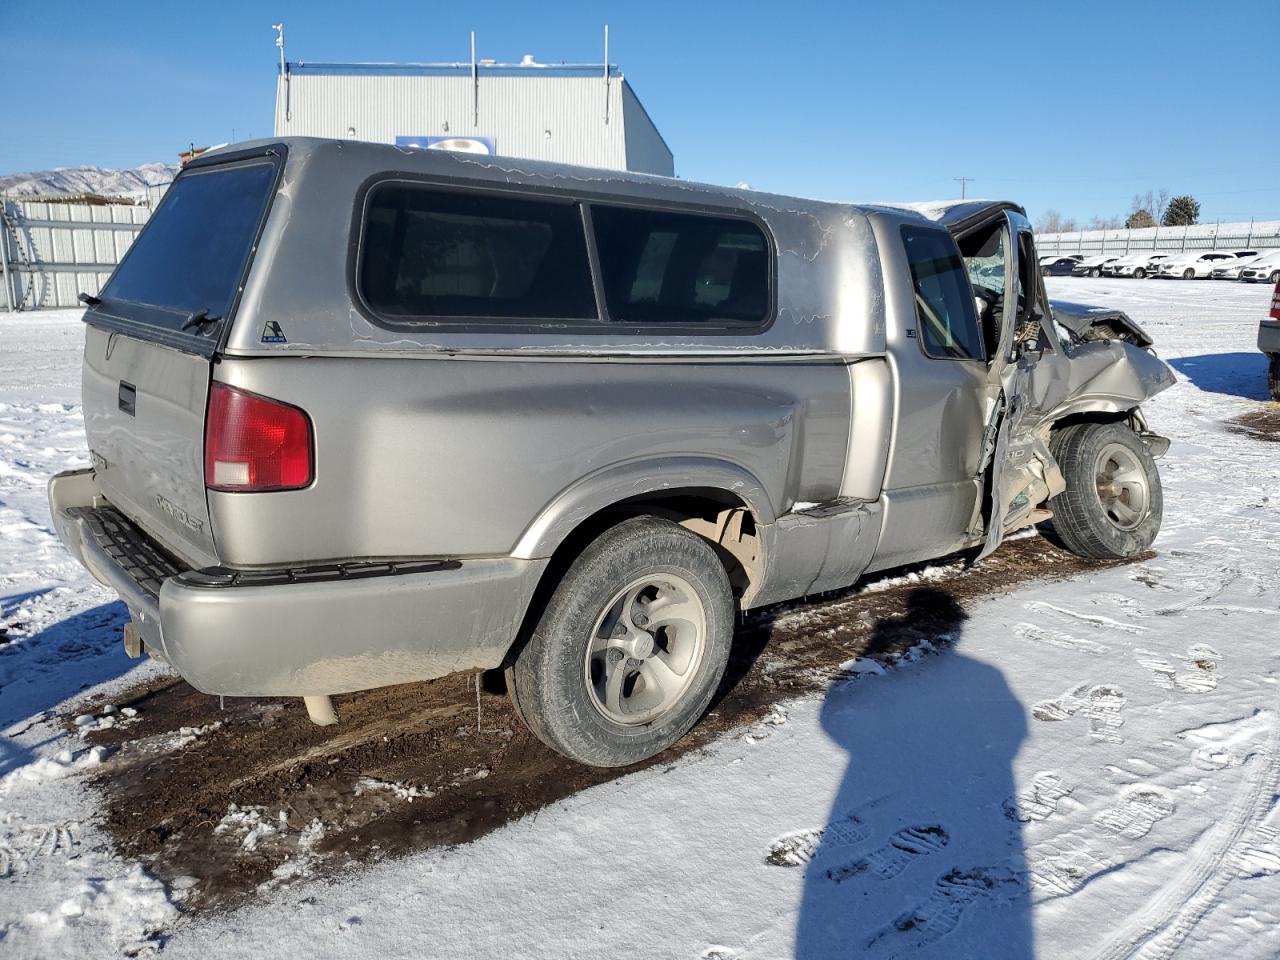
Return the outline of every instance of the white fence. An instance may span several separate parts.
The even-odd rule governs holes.
[[[0,309],[15,310],[77,306],[79,293],[96,294],[132,243],[150,215],[151,207],[115,204],[99,205],[0,200],[0,269],[3,275]]]
[[[1215,249],[1228,250],[1261,250],[1280,247],[1280,221],[1248,221],[1187,226],[1085,231],[1066,233],[1036,234],[1036,248],[1040,255],[1082,254],[1086,255],[1121,254],[1148,250],[1174,252]]]

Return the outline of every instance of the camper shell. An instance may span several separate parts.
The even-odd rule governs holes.
[[[284,138],[210,151],[186,166],[125,261],[87,310],[83,394],[92,468],[55,477],[49,495],[58,534],[96,577],[118,590],[132,613],[126,644],[167,659],[198,689],[225,695],[306,696],[318,720],[329,695],[467,670],[505,668],[528,718],[544,697],[531,658],[557,631],[546,625],[576,566],[629,521],[665,522],[721,564],[725,597],[691,573],[683,594],[704,612],[654,633],[628,626],[625,666],[634,690],[677,635],[707,634],[671,714],[601,708],[588,748],[548,721],[530,723],[554,747],[590,763],[628,762],[662,747],[698,718],[724,665],[711,635],[736,611],[852,585],[864,573],[970,549],[989,553],[1011,530],[1051,519],[1070,484],[1053,450],[1069,429],[1089,425],[1127,430],[1136,446],[1124,465],[1143,474],[1140,524],[1099,522],[1112,552],[1145,550],[1159,523],[1158,479],[1150,463],[1169,443],[1148,430],[1139,405],[1174,381],[1144,332],[1121,313],[1052,308],[1045,295],[1029,224],[1017,204],[985,201],[897,206],[823,202],[615,171],[342,141]],[[274,429],[286,438],[264,453],[219,453],[228,431],[257,444]],[[585,683],[609,690],[609,658],[589,649]]]

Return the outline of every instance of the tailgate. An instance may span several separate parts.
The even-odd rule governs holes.
[[[99,487],[112,504],[176,556],[198,568],[217,563],[206,495],[203,458],[206,408],[212,365],[224,333],[230,328],[280,176],[285,148],[272,145],[195,162],[183,170],[84,318],[88,325],[83,372],[83,403],[87,437]]]
[[[210,361],[204,357],[91,326],[87,331],[82,387],[86,435],[100,491],[112,504],[173,553],[198,568],[216,563],[204,484],[203,453],[205,410],[210,380]]]

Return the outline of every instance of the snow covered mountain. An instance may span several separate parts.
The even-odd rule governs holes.
[[[178,164],[152,162],[130,169],[105,169],[93,166],[81,166],[0,176],[0,194],[11,196],[25,196],[54,193],[91,193],[109,196],[132,194],[143,191],[149,186],[166,183],[172,180],[180,169]]]

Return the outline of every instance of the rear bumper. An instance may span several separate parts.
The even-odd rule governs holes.
[[[1265,353],[1280,355],[1280,320],[1265,320],[1260,322],[1258,336],[1258,349]]]
[[[315,567],[246,571],[182,569],[104,501],[88,470],[57,475],[49,484],[51,511],[59,538],[95,578],[116,590],[128,607],[145,644],[168,660],[187,681],[203,692],[239,696],[304,696],[340,693],[499,666],[514,639],[546,561],[503,558],[456,561],[401,561],[333,564]]]

